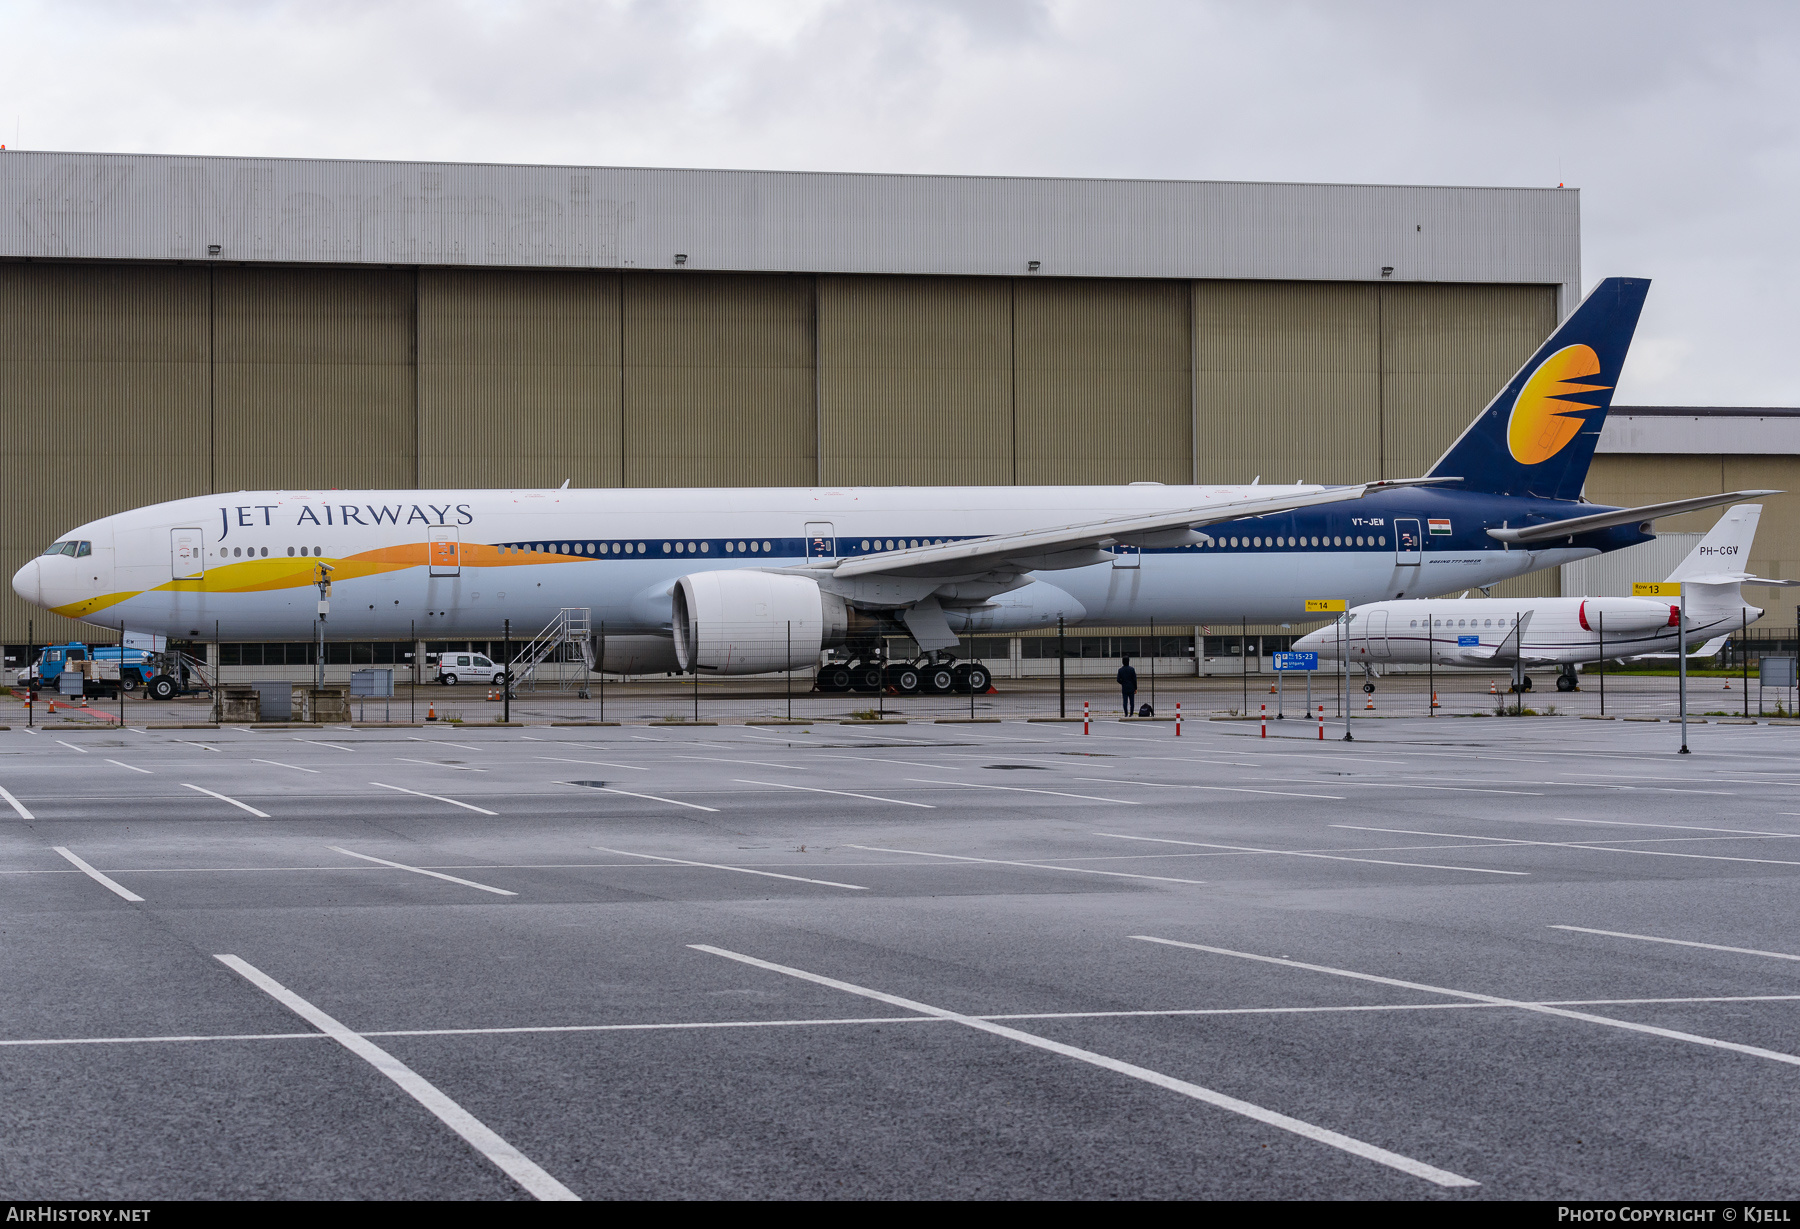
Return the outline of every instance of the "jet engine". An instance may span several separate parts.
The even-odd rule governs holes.
[[[1678,606],[1643,598],[1584,599],[1579,608],[1579,623],[1584,630],[1617,633],[1649,632],[1677,626],[1680,618]]]
[[[809,578],[749,569],[734,569],[687,574],[677,581],[672,598],[672,626],[676,658],[681,668],[727,675],[752,674],[787,670],[815,664],[822,648],[843,643],[850,616],[843,599],[823,591]]]

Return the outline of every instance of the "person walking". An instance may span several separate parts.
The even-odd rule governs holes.
[[[1129,656],[1121,656],[1122,663],[1116,677],[1122,692],[1125,715],[1129,716],[1133,714],[1137,684],[1137,673],[1131,665]]]

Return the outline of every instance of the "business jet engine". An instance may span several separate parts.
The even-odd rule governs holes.
[[[843,599],[824,592],[809,578],[749,569],[730,569],[687,574],[677,581],[672,598],[672,626],[676,658],[680,667],[729,676],[780,671],[816,664],[821,648],[842,643],[850,616]]]
[[[1679,606],[1644,598],[1585,599],[1579,606],[1579,623],[1583,630],[1622,634],[1654,631],[1679,625]]]

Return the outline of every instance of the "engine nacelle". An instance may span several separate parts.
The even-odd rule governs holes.
[[[1601,598],[1584,600],[1579,606],[1579,623],[1584,630],[1617,633],[1647,632],[1679,626],[1679,606],[1644,598]]]
[[[605,672],[619,675],[672,673],[681,669],[670,637],[651,635],[608,635],[603,641],[604,654],[600,665]]]
[[[671,604],[675,654],[680,667],[724,675],[754,674],[787,670],[815,664],[823,647],[843,643],[849,613],[842,598],[822,591],[817,583],[805,577],[747,569],[731,569],[688,574],[677,580]]]

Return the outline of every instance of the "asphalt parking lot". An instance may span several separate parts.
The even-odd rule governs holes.
[[[1800,940],[1792,921],[1800,832],[1794,728],[1704,725],[1678,757],[1671,725],[1538,721],[1386,719],[1319,742],[1312,724],[1158,723],[787,726],[264,730],[20,729],[0,739],[0,1191],[8,1198],[374,1198],[937,1197],[1790,1198],[1800,1191]]]

